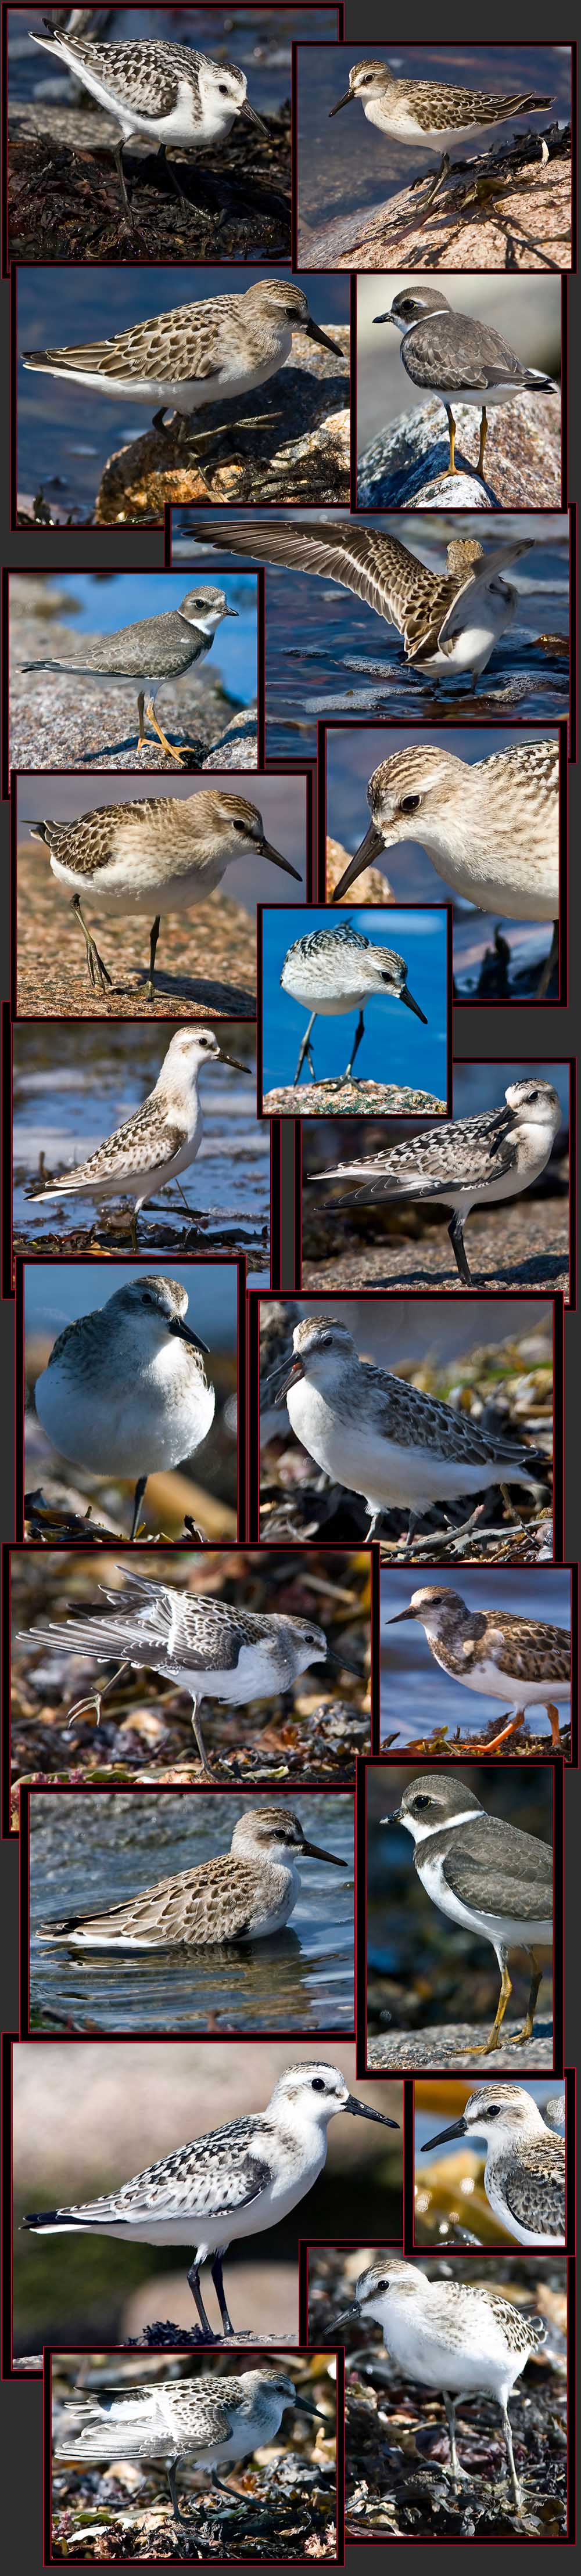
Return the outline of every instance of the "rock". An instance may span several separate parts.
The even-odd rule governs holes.
[[[237,711],[202,762],[203,770],[256,770],[258,763],[257,705]]]
[[[495,151],[456,169],[427,209],[421,210],[418,193],[410,186],[383,203],[350,218],[339,218],[309,241],[309,268],[336,270],[353,267],[370,272],[418,268],[425,273],[440,267],[453,271],[531,270],[531,250],[535,249],[539,267],[568,268],[571,256],[571,133],[554,126],[546,135],[549,161],[541,160],[541,136],[523,137],[499,155],[500,166],[494,177]]]
[[[561,509],[561,397],[556,389],[550,393],[523,392],[491,411],[482,480],[466,459],[467,446],[478,454],[480,419],[476,406],[453,405],[457,429],[456,456],[459,469],[453,476],[448,473],[448,431],[441,400],[432,398],[402,413],[372,443],[357,463],[357,492],[358,508],[485,510]]]
[[[348,399],[346,408],[344,378],[349,369],[349,327],[329,324],[329,331],[344,354],[344,363],[316,344],[302,340],[300,365],[293,350],[284,367],[244,403],[243,422],[237,420],[235,405],[220,400],[199,414],[200,464],[192,446],[169,431],[148,430],[110,458],[103,472],[94,519],[99,526],[161,521],[167,503],[175,507],[207,502],[287,505],[302,502],[311,506],[350,505],[350,433]]]
[[[507,2019],[503,2025],[504,2041],[491,2055],[489,2060],[476,2054],[487,2034],[485,2027],[463,2023],[453,2023],[418,2033],[394,2033],[371,2042],[367,2051],[370,2070],[383,2069],[387,2070],[425,2068],[435,2072],[460,2064],[465,2068],[475,2064],[483,2074],[489,2064],[492,2077],[502,2069],[515,2075],[518,2064],[514,2054],[514,2043],[523,2022]],[[526,2042],[526,2066],[529,2071],[551,2069],[553,2062],[552,2029],[546,2029]]]
[[[370,1080],[345,1079],[340,1086],[332,1081],[313,1082],[271,1090],[263,1099],[263,1114],[267,1116],[335,1116],[354,1112],[371,1117],[402,1115],[408,1117],[446,1115],[446,1102],[422,1090],[374,1082]]]
[[[395,902],[396,898],[386,876],[374,865],[364,870],[357,881],[357,904],[382,905]],[[331,837],[327,837],[326,847],[326,872],[327,900],[332,901],[337,886],[350,858],[353,854]]]
[[[287,2261],[269,2262],[259,2256],[257,2260],[241,2258],[231,2269],[228,2286],[231,2307],[236,2319],[236,2334],[251,2332],[261,2342],[274,2333],[279,2340],[291,2345],[296,2339],[297,2313],[297,2281],[295,2265]],[[188,2264],[185,2260],[183,2267],[157,2275],[128,2294],[120,2322],[123,2342],[148,2332],[154,2318],[171,2318],[179,2328],[196,2335],[196,2311],[186,2276]],[[204,2280],[204,2293],[217,2333],[219,2322],[210,2281]]]
[[[66,603],[58,590],[45,587],[39,596],[28,596],[26,584],[13,577],[11,590],[10,757],[14,769],[79,769],[90,765],[92,771],[136,770],[136,775],[156,771],[175,777],[180,766],[200,770],[211,755],[212,766],[230,769],[256,765],[256,710],[237,709],[231,714],[232,702],[208,658],[178,683],[169,682],[160,690],[159,719],[169,739],[191,756],[179,764],[170,758],[149,728],[147,743],[137,759],[137,688],[130,681],[121,683],[102,678],[92,683],[79,676],[76,686],[65,674],[47,671],[25,672],[21,666],[27,661],[80,655],[81,643],[91,646],[101,640],[97,633],[79,637],[73,627],[62,622],[59,612]],[[254,739],[254,760],[239,756]],[[223,755],[214,757],[223,743]]]

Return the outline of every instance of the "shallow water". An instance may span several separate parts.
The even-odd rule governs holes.
[[[462,1736],[492,1732],[495,1715],[499,1718],[511,1705],[509,1689],[504,1702],[462,1687],[435,1662],[419,1619],[390,1628],[387,1622],[409,1604],[414,1588],[440,1580],[438,1572],[422,1566],[420,1573],[412,1576],[402,1570],[381,1572],[381,1740],[395,1734],[394,1758],[400,1747],[437,1727],[447,1732],[441,1749],[443,1753],[459,1727]],[[570,1629],[571,1615],[570,1577],[567,1570],[543,1567],[543,1596],[539,1600],[539,1579],[534,1570],[502,1570],[467,1572],[462,1565],[457,1580],[451,1571],[442,1578],[448,1589],[457,1589],[470,1610],[497,1609]],[[529,1726],[546,1738],[546,1750],[550,1751],[550,1728],[541,1705],[529,1713]],[[569,1703],[563,1703],[561,1724],[569,1723]]]
[[[262,116],[275,113],[290,94],[292,39],[320,41],[336,34],[337,16],[335,7],[237,9],[234,17],[226,9],[164,7],[140,10],[137,23],[134,8],[115,8],[105,33],[105,41],[118,43],[137,36],[193,45],[216,60],[233,61],[246,72],[251,102]],[[68,103],[71,92],[67,76],[54,58],[29,42],[28,28],[43,30],[44,12],[34,8],[24,16],[22,10],[8,12],[10,97],[22,103],[42,96],[56,103]]]
[[[353,1799],[346,1794],[300,1796],[300,1817],[305,1835],[347,1862],[343,1873],[305,1859],[299,1899],[286,1929],[269,1939],[232,1949],[227,1945],[124,1959],[105,1954],[80,1959],[71,1951],[47,1948],[36,1938],[39,1924],[50,1917],[108,1906],[178,1870],[194,1867],[227,1850],[242,1800],[204,1792],[153,1797],[141,1792],[137,1796],[39,1797],[34,1802],[31,1875],[31,2024],[43,2028],[49,2014],[106,2032],[221,2030],[225,2032],[348,2030],[353,2028]]]
[[[298,94],[300,261],[308,265],[310,237],[334,220],[384,204],[421,171],[435,172],[438,163],[433,153],[386,136],[368,122],[358,101],[331,119],[330,110],[348,88],[350,66],[359,59],[383,60],[395,77],[432,80],[511,94],[524,88],[555,96],[556,105],[543,116],[530,118],[531,131],[540,133],[553,121],[568,122],[571,112],[571,58],[567,45],[487,44],[485,48],[458,44],[384,45],[374,43],[367,54],[364,37],[351,40],[334,53],[322,48],[311,60],[300,56]],[[515,127],[510,123],[483,136],[483,151],[509,141],[526,131],[527,119],[521,119]],[[458,158],[475,158],[476,146],[470,142],[459,149]]]

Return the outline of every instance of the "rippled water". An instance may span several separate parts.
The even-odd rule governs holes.
[[[381,1740],[396,1736],[394,1750],[438,1726],[452,1739],[459,1727],[463,1735],[492,1731],[493,1718],[511,1706],[509,1689],[504,1703],[460,1686],[435,1662],[419,1619],[389,1627],[389,1620],[408,1605],[415,1588],[442,1580],[438,1571],[422,1566],[420,1575],[388,1570],[381,1575]],[[539,1579],[534,1569],[459,1571],[457,1585],[452,1572],[442,1578],[450,1590],[457,1588],[469,1610],[498,1610],[571,1628],[571,1595],[569,1571],[544,1566],[542,1602],[539,1598]],[[550,1729],[543,1710],[531,1711],[530,1725],[545,1737],[550,1751]],[[562,1708],[562,1723],[568,1722],[568,1703]]]
[[[237,8],[235,14],[216,8],[166,7],[140,10],[137,22],[134,8],[111,10],[104,40],[118,43],[137,36],[191,44],[215,58],[233,61],[246,72],[252,103],[262,115],[273,114],[290,94],[291,41],[306,39],[319,40],[336,35],[337,15],[335,7],[275,8]],[[70,94],[65,74],[54,59],[29,42],[28,27],[42,31],[45,12],[34,8],[24,16],[22,10],[8,12],[10,97],[21,102],[48,96],[55,103],[64,102]]]
[[[432,153],[386,136],[368,122],[358,101],[331,119],[331,107],[347,91],[350,66],[365,53],[365,37],[351,41],[335,54],[325,49],[299,59],[299,91],[298,95],[300,258],[308,263],[310,238],[330,222],[384,204],[422,170],[435,171],[437,163]],[[571,112],[571,60],[568,46],[486,42],[486,47],[428,42],[419,48],[402,44],[397,33],[392,43],[372,46],[372,58],[384,61],[387,69],[399,78],[430,79],[510,94],[528,87],[542,95],[554,93],[555,105],[550,113],[530,120],[532,131],[539,132],[555,118],[567,123]],[[512,141],[515,128],[510,123],[483,137],[483,150]],[[462,145],[457,158],[475,158],[474,144]],[[522,119],[515,131],[523,135],[527,127]]]

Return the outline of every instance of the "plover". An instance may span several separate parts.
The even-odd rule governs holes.
[[[318,1015],[333,1016],[358,1011],[358,1018],[348,1064],[339,1082],[349,1079],[364,1033],[364,1005],[375,995],[402,1001],[427,1026],[427,1017],[408,990],[406,960],[390,949],[356,931],[348,921],[328,929],[321,929],[301,937],[286,951],[280,981],[283,990],[310,1011],[307,1030],[301,1042],[293,1088],[298,1084],[305,1057],[313,1080],[315,1076],[310,1039]]]
[[[199,1150],[204,1124],[197,1079],[209,1063],[223,1063],[243,1073],[248,1068],[225,1052],[211,1028],[189,1027],[178,1029],[171,1041],[154,1088],[137,1111],[84,1161],[39,1193],[32,1193],[30,1204],[45,1204],[47,1200],[87,1195],[98,1207],[110,1197],[128,1193],[133,1200],[132,1245],[137,1252],[137,1214],[154,1194],[176,1179],[187,1214],[191,1215],[178,1178],[193,1162]]]
[[[204,2342],[216,2341],[204,2308],[199,2281],[200,2269],[209,2258],[225,2337],[233,2334],[222,2281],[222,2258],[231,2241],[253,2235],[282,2221],[312,2187],[326,2164],[328,2122],[342,2111],[394,2128],[399,2124],[351,2094],[341,2070],[325,2062],[295,2063],[280,2075],[265,2111],[243,2115],[171,2152],[120,2187],[88,2203],[25,2217],[23,2227],[41,2232],[84,2232],[164,2246],[197,2244],[188,2275]]]
[[[460,1279],[470,1287],[473,1283],[464,1242],[464,1224],[473,1206],[482,1207],[514,1196],[534,1183],[546,1166],[561,1123],[561,1104],[553,1085],[528,1077],[506,1087],[504,1107],[438,1126],[351,1163],[341,1162],[316,1174],[316,1181],[334,1179],[355,1183],[355,1203],[413,1202],[420,1205],[443,1204],[452,1208],[448,1231]]]
[[[479,141],[498,125],[544,111],[553,104],[552,97],[527,91],[494,94],[405,75],[395,78],[388,63],[377,59],[358,63],[350,68],[348,90],[329,112],[332,117],[353,100],[359,100],[368,121],[386,135],[400,142],[419,144],[442,155],[438,177],[443,175],[449,148],[470,141]]]
[[[504,572],[532,547],[532,539],[508,542],[485,548],[475,539],[451,539],[446,548],[447,573],[437,575],[397,539],[384,532],[380,520],[373,526],[359,526],[351,519],[296,521],[240,518],[229,512],[226,525],[196,518],[196,541],[263,562],[332,579],[362,599],[401,634],[407,667],[440,680],[483,672],[500,635],[512,623],[517,603],[517,590],[502,578]]]
[[[519,2244],[530,2246],[565,2245],[565,2140],[550,2135],[533,2096],[524,2087],[502,2082],[483,2085],[469,2096],[461,2116],[425,2143],[423,2154],[453,2137],[483,2137],[488,2145],[483,2183],[492,2213]]]
[[[205,1699],[240,1706],[289,1691],[311,1664],[330,1659],[346,1669],[344,1655],[329,1647],[323,1630],[310,1620],[288,1613],[259,1613],[227,1604],[211,1596],[181,1592],[173,1585],[144,1577],[124,1568],[124,1594],[100,1586],[108,1611],[87,1612],[30,1632],[30,1641],[94,1658],[98,1662],[115,1661],[117,1668],[109,1683],[73,1704],[68,1716],[68,1725],[82,1712],[94,1706],[98,1726],[103,1696],[114,1687],[125,1667],[154,1670],[191,1696],[193,1728],[203,1770],[209,1771],[198,1714]]]
[[[463,2482],[466,2474],[459,2466],[456,2444],[456,2404],[476,2393],[494,2397],[500,2407],[513,2503],[518,2512],[523,2501],[515,2467],[508,2402],[513,2387],[532,2353],[543,2345],[547,2329],[540,2318],[520,2309],[496,2290],[427,2276],[418,2264],[384,2253],[359,2277],[355,2300],[336,2322],[375,2320],[380,2324],[391,2359],[407,2377],[442,2394],[449,2434],[451,2474],[455,2484]]]
[[[140,322],[101,341],[78,346],[23,352],[23,364],[33,370],[60,376],[92,390],[153,405],[153,426],[163,429],[165,411],[170,406],[186,434],[194,412],[223,398],[238,406],[281,368],[290,355],[294,333],[300,333],[331,351],[344,367],[342,348],[312,319],[304,291],[290,278],[282,280],[265,275],[245,291],[184,304]]]
[[[146,723],[150,723],[166,755],[178,761],[195,747],[186,744],[182,749],[170,743],[155,717],[155,699],[164,682],[179,680],[210,652],[216,630],[223,619],[239,615],[228,603],[223,591],[205,584],[187,593],[177,610],[164,611],[101,638],[82,655],[64,659],[52,657],[22,665],[23,672],[54,671],[77,682],[81,677],[96,682],[103,679],[137,684],[138,731],[137,751],[147,744]]]
[[[554,739],[517,742],[472,763],[433,745],[412,745],[381,762],[368,781],[367,798],[372,819],[364,838],[334,891],[333,902],[341,900],[362,872],[381,857],[383,851],[409,841],[421,845],[452,892],[472,902],[479,910],[518,920],[554,922],[552,951],[540,978],[539,995],[546,990],[558,951],[559,870],[559,754]]]
[[[421,1622],[433,1658],[449,1676],[471,1690],[512,1705],[500,1730],[488,1741],[487,1750],[492,1750],[523,1726],[528,1707],[542,1705],[548,1710],[554,1749],[560,1744],[558,1703],[571,1699],[571,1639],[568,1630],[504,1610],[469,1610],[457,1592],[438,1583],[415,1590],[408,1607],[394,1614],[389,1624],[411,1619]]]
[[[439,398],[446,411],[449,434],[449,474],[459,471],[455,463],[456,424],[450,404],[475,405],[481,412],[480,441],[476,474],[482,476],[488,424],[487,410],[526,390],[537,393],[556,391],[554,381],[538,369],[525,366],[493,327],[451,308],[441,288],[420,285],[397,293],[389,310],[373,317],[375,324],[392,323],[402,334],[400,355],[406,372],[416,387]]]
[[[48,846],[52,874],[69,894],[73,912],[83,932],[90,983],[104,991],[113,982],[84,919],[81,896],[113,916],[144,913],[151,919],[149,970],[144,997],[152,1001],[155,993],[155,958],[162,912],[184,910],[212,893],[233,861],[254,852],[300,882],[300,872],[267,840],[260,811],[243,796],[219,789],[201,789],[186,798],[160,797],[132,800],[116,806],[99,806],[71,821],[48,820],[27,826],[31,836]]]
[[[291,1428],[311,1457],[335,1482],[364,1497],[371,1520],[365,1543],[376,1537],[385,1509],[409,1510],[407,1553],[421,1513],[431,1504],[484,1493],[491,1487],[514,1483],[534,1486],[547,1472],[547,1461],[525,1444],[488,1434],[470,1418],[379,1367],[359,1358],[355,1344],[344,1324],[326,1315],[311,1315],[293,1329],[293,1359],[277,1388],[276,1401],[280,1406],[286,1398]]]
[[[233,2492],[218,2475],[218,2469],[240,2461],[274,2440],[288,2405],[314,2418],[322,2412],[298,2396],[291,2374],[275,2363],[234,2375],[138,2383],[89,2394],[79,2388],[64,2409],[54,2455],[82,2469],[103,2460],[112,2465],[117,2459],[145,2465],[161,2463],[166,2469],[174,2519],[182,2524],[192,2518],[180,2510],[177,2492],[177,2470],[181,2460],[204,2474],[204,2482],[232,2497]]]
[[[462,1925],[493,1947],[501,1973],[501,1988],[494,2023],[485,2043],[470,2048],[471,2055],[491,2053],[498,2046],[500,2030],[512,1988],[508,1970],[508,1954],[513,1947],[525,1948],[531,1961],[530,1993],[523,2027],[514,2037],[514,2045],[531,2038],[541,1975],[533,1944],[553,1945],[553,1867],[551,1846],[499,1817],[491,1817],[463,1781],[437,1772],[418,1776],[404,1790],[400,1807],[381,1820],[386,1825],[400,1824],[414,1837],[414,1867],[430,1899],[454,1922]]]
[[[64,1944],[77,1948],[160,1951],[177,1946],[194,1947],[270,1937],[285,1926],[301,1892],[299,1861],[310,1858],[344,1869],[348,1863],[305,1837],[300,1820],[290,1808],[272,1806],[245,1811],[233,1828],[230,1852],[165,1879],[103,1912],[76,1915],[41,1926],[39,1936],[44,1942]]]
[[[209,1347],[185,1321],[189,1300],[183,1283],[147,1274],[122,1286],[99,1308],[67,1325],[55,1341],[46,1367],[35,1381],[35,1407],[41,1426],[60,1455],[104,1478],[130,1478],[135,1487],[131,1539],[136,1537],[148,1475],[171,1470],[192,1456],[211,1428],[215,1409],[215,1391],[206,1378],[202,1355]]]
[[[31,31],[31,39],[65,65],[121,127],[121,141],[111,147],[125,205],[128,199],[122,159],[123,147],[133,137],[146,137],[150,146],[156,142],[164,159],[168,146],[177,145],[188,150],[222,142],[229,134],[236,118],[247,120],[265,133],[264,123],[247,99],[247,78],[243,71],[229,62],[218,63],[192,47],[156,39],[139,38],[115,44],[87,41],[57,27],[46,19],[44,36]],[[178,173],[169,164],[178,192],[182,194]]]

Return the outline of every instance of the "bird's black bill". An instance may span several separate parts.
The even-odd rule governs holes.
[[[452,2138],[465,2136],[467,2132],[467,2123],[462,2115],[458,2120],[434,2136],[423,2146],[421,2152],[426,2153],[441,2143],[445,2142]]]
[[[389,310],[379,315],[372,317],[373,323],[376,324],[381,324],[394,321],[393,311]]]
[[[336,1649],[327,1644],[327,1659],[339,1670],[344,1670],[352,1674],[354,1678],[361,1681],[363,1677],[360,1665],[354,1660],[346,1656],[343,1650]]]
[[[334,891],[333,900],[335,904],[343,896],[368,866],[373,865],[383,854],[384,845],[375,825],[371,823],[363,840]]]
[[[246,99],[242,105],[240,112],[242,118],[254,124],[265,136],[268,135],[268,128],[263,120],[251,104]]]
[[[294,2402],[295,2407],[300,2411],[311,2417],[315,2418],[324,2422],[328,2421],[322,2410],[295,2395]]]
[[[349,2322],[356,2322],[360,2320],[361,2314],[361,2310],[357,2302],[339,2314],[335,2321],[336,2327],[340,2327]]]
[[[421,1009],[408,989],[407,985],[403,985],[400,989],[399,997],[421,1021],[424,1025],[428,1024],[426,1016]]]
[[[182,1339],[190,1346],[205,1354],[209,1354],[210,1346],[181,1318],[177,1316],[168,1321],[168,1329],[170,1333]]]
[[[343,1869],[348,1867],[347,1862],[335,1855],[305,1840],[301,1846],[301,1854],[318,1859]]]
[[[227,605],[224,614],[227,617],[234,618],[238,618],[239,612],[234,608]]]
[[[386,1624],[397,1624],[403,1621],[416,1618],[418,1614],[410,1604],[409,1606],[392,1615]]]
[[[320,344],[342,359],[343,354],[340,348],[323,329],[319,327],[310,316],[308,321],[303,326],[305,336]]]
[[[392,1826],[398,1824],[402,1821],[401,1809],[390,1811],[385,1817],[379,1820],[382,1825]]]
[[[266,1382],[264,1391],[268,1398],[273,1400],[275,1407],[281,1407],[286,1398],[287,1393],[291,1385],[305,1374],[301,1362],[295,1359],[291,1366],[286,1360],[282,1365],[282,1371],[278,1370],[273,1371]]]
[[[289,862],[267,841],[263,840],[256,845],[260,856],[268,859],[282,871],[289,874],[300,882],[302,877],[300,871]]]
[[[380,2113],[374,2108],[357,2100],[353,2096],[349,2095],[346,2102],[340,2106],[343,2111],[395,2129],[399,2129],[399,2124],[385,2115]]]
[[[231,1068],[239,1070],[243,1073],[250,1069],[239,1060],[234,1059],[220,1050],[220,1061],[230,1066]]]
[[[339,99],[329,112],[329,116],[334,117],[338,112],[352,101],[353,96],[353,92],[350,90]]]

